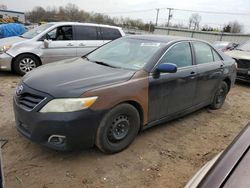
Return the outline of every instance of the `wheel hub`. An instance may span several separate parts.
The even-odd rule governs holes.
[[[112,142],[117,142],[124,139],[128,134],[130,125],[129,122],[128,117],[125,115],[121,115],[119,116],[113,120],[112,125],[110,128],[108,136],[108,139]]]
[[[221,88],[218,93],[216,99],[216,103],[218,104],[223,102],[225,98],[225,90],[222,88]]]
[[[21,60],[19,64],[19,67],[21,71],[26,73],[34,69],[35,67],[36,69],[36,65],[34,60],[30,58],[25,58]]]

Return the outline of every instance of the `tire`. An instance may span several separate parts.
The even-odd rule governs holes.
[[[116,153],[121,151],[128,147],[130,145],[137,135],[139,131],[140,127],[140,117],[138,112],[136,108],[129,104],[124,103],[117,106],[110,110],[105,116],[101,122],[98,128],[96,138],[96,145],[102,152],[107,153]]]
[[[24,54],[17,56],[14,61],[13,64],[13,68],[16,73],[22,76],[26,74],[28,72],[32,70],[40,65],[40,62],[39,57],[38,59],[35,55],[29,54]]]
[[[229,88],[228,84],[224,81],[223,81],[218,88],[213,99],[213,101],[211,105],[210,104],[210,108],[216,110],[216,109],[220,109],[223,105],[224,103],[229,90]]]

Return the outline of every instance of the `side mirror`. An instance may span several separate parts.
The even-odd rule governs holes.
[[[156,69],[157,72],[162,73],[176,73],[177,71],[177,65],[172,63],[163,63],[159,65],[158,66]]]
[[[46,48],[50,47],[49,46],[50,41],[46,39],[44,39],[44,47]]]

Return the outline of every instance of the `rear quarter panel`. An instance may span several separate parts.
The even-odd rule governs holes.
[[[229,78],[231,82],[231,87],[229,88],[232,88],[234,86],[236,78],[237,73],[236,64],[235,65],[236,61],[235,60],[222,52],[220,52],[220,54],[222,57],[224,61],[223,62],[225,66],[223,74],[224,78],[224,79]]]

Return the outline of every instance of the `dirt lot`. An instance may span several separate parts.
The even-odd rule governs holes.
[[[46,149],[27,140],[16,131],[12,109],[12,96],[14,92],[16,84],[20,78],[10,73],[0,73],[0,111],[1,115],[0,124],[0,138],[7,138],[9,141],[3,150],[4,168],[6,179],[6,187],[16,188],[23,187],[23,188],[80,187],[183,187],[199,168],[227,146],[240,131],[250,121],[250,84],[238,83],[231,91],[223,108],[216,111],[212,111],[208,109],[203,109],[178,120],[152,128],[140,134],[132,145],[126,150],[120,153],[113,155],[105,155],[94,148],[89,150],[70,153],[60,153]]]

